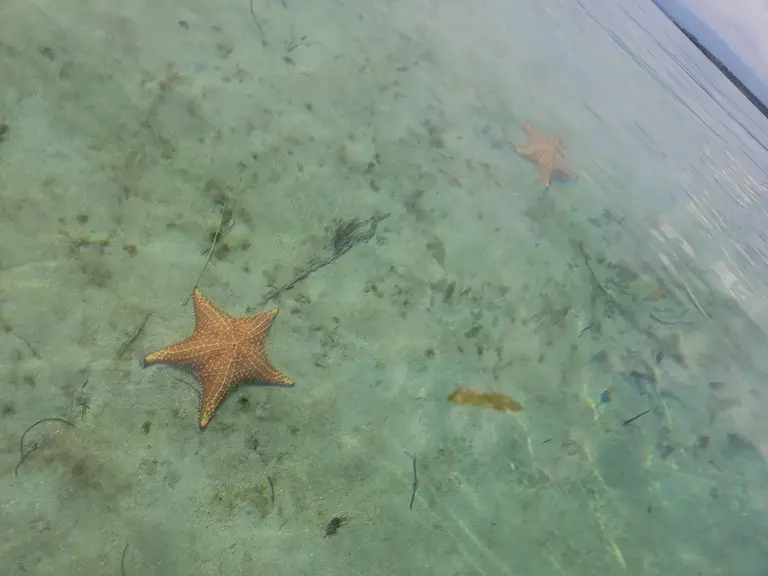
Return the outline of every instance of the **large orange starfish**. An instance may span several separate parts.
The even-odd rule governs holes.
[[[565,162],[562,137],[556,136],[547,137],[527,121],[522,126],[528,137],[528,141],[524,144],[516,147],[516,152],[534,163],[545,187],[549,188],[552,179],[556,178],[574,181],[579,178]]]
[[[272,323],[278,313],[277,309],[246,317],[235,317],[226,313],[202,295],[196,287],[192,295],[195,320],[194,333],[184,341],[168,346],[150,354],[143,359],[143,366],[160,363],[184,366],[192,370],[201,384],[199,423],[201,430],[207,426],[216,410],[226,397],[232,387],[247,380],[288,387],[293,386],[294,382],[278,372],[270,363],[265,347],[265,342]]]

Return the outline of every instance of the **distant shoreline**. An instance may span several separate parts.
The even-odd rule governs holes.
[[[768,107],[733,74],[719,59],[700,43],[696,36],[691,33],[680,25],[672,18],[667,15],[672,23],[716,66],[729,80],[760,112],[764,116],[768,119]]]

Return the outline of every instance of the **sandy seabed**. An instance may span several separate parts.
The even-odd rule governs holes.
[[[533,30],[553,30],[555,3],[519,2],[514,11],[484,2],[485,16],[456,2],[256,2],[190,2],[3,1],[0,8],[0,197],[0,435],[0,556],[6,575],[133,574],[523,575],[666,574],[756,574],[764,499],[752,488],[766,479],[758,441],[765,427],[742,402],[757,374],[743,335],[763,336],[730,301],[693,276],[673,278],[645,260],[649,242],[627,222],[611,192],[621,167],[599,155],[601,143],[581,146],[595,118],[564,111],[564,80],[540,70],[565,44],[551,31],[543,50],[532,50]],[[298,384],[289,390],[244,385],[233,392],[204,433],[197,426],[198,403],[193,376],[171,368],[140,368],[142,355],[186,336],[194,323],[187,297],[196,282],[224,210],[230,215],[199,281],[201,290],[229,313],[243,315],[279,306],[267,347],[275,365]],[[566,155],[582,178],[544,191],[531,164],[513,154],[525,119],[565,137]],[[339,229],[388,214],[365,239],[269,302],[269,293],[331,255]],[[523,404],[516,414],[455,405],[446,399],[459,385],[502,393]],[[336,534],[325,537],[329,521],[346,518]],[[419,487],[410,509],[414,455]],[[18,445],[25,428],[43,418],[62,418],[35,426]],[[579,84],[570,84],[572,101],[580,102]]]

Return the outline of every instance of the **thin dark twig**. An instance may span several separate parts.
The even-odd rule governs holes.
[[[22,336],[21,336],[17,334],[13,333],[13,335],[23,342],[30,351],[32,355],[36,358],[40,358],[39,354],[38,353],[35,348],[31,345],[29,341]]]
[[[129,546],[129,542],[126,542],[125,546],[123,550],[121,558],[120,567],[121,576],[125,576],[126,572],[125,571],[125,562],[127,551]]]
[[[623,421],[622,426],[626,426],[632,423],[641,417],[651,412],[651,408],[646,410],[630,418]]]
[[[334,232],[331,242],[331,254],[323,258],[310,260],[306,267],[291,281],[269,292],[261,302],[265,304],[285,292],[291,289],[297,284],[315,272],[335,261],[356,245],[367,242],[374,236],[379,223],[389,217],[390,213],[379,213],[363,221],[352,220],[345,223],[338,224]]]
[[[412,510],[415,498],[416,492],[418,488],[418,481],[417,470],[416,459],[413,455],[406,451],[405,452],[412,460],[412,488],[409,505],[409,510]]]
[[[274,504],[275,500],[275,493],[274,486],[272,478],[268,475],[267,477],[270,490],[271,499],[271,503]]]
[[[286,53],[289,53],[300,47],[307,47],[319,44],[319,42],[307,41],[308,36],[304,35],[297,41],[286,42]]]
[[[249,0],[250,10],[251,15],[255,23],[259,30],[263,33],[263,28],[256,16],[255,13],[253,0]]]
[[[181,305],[186,305],[191,299],[195,288],[197,287],[204,272],[210,262],[217,243],[220,237],[224,232],[225,226],[229,225],[230,230],[233,224],[231,221],[231,212],[228,212],[228,201],[225,199],[222,206],[220,221],[211,243],[205,262],[199,273],[192,290],[188,296]]]
[[[201,391],[199,388],[195,386],[195,384],[188,381],[179,377],[174,377],[174,379],[184,384],[190,388],[200,397]]]
[[[689,311],[685,310],[678,320],[666,320],[661,318],[653,313],[649,313],[649,317],[656,322],[660,324],[667,325],[679,325],[677,324],[686,325],[693,325],[695,322],[683,320],[683,318],[687,313]]]
[[[57,417],[49,417],[37,421],[28,427],[22,435],[20,439],[20,459],[15,468],[14,475],[18,475],[18,470],[20,466],[25,460],[37,447],[37,443],[36,442],[31,449],[24,453],[24,441],[26,436],[33,428],[42,423],[49,422],[59,422],[67,425],[71,427],[75,427],[73,423],[65,419]]]
[[[143,320],[131,337],[122,344],[118,350],[116,358],[120,359],[136,341],[142,333],[148,321],[152,314],[152,312],[148,312],[145,316]]]

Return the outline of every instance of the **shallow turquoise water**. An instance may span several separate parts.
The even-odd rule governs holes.
[[[766,373],[765,207],[768,124],[651,3],[545,0],[506,2],[256,2],[188,3],[9,2],[0,7],[0,121],[8,125],[0,145],[1,424],[0,493],[2,500],[0,558],[11,574],[450,574],[577,575],[610,574],[763,576],[766,568],[768,424],[764,418]],[[247,385],[233,390],[205,431],[198,430],[194,377],[170,368],[141,369],[140,357],[189,333],[193,314],[182,303],[198,278],[201,290],[227,312],[242,315],[280,306],[267,346],[275,365],[298,384],[290,391]],[[579,178],[544,189],[533,166],[515,153],[525,120],[563,138],[564,156]],[[447,399],[460,387],[501,394],[522,404],[519,413],[455,404]],[[31,423],[56,417],[30,431],[19,455],[19,437]],[[374,231],[357,225],[385,213]],[[296,286],[272,298],[270,293],[297,278]],[[344,516],[336,534],[327,527]]]

